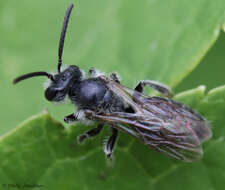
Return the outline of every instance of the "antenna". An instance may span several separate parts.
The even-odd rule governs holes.
[[[51,81],[54,81],[54,79],[53,75],[50,74],[46,72],[42,72],[42,71],[40,72],[34,72],[22,75],[18,77],[13,80],[13,84],[15,84],[23,80],[34,77],[39,76],[44,76],[48,77]]]
[[[73,3],[72,5],[71,3],[67,9],[64,19],[62,28],[60,38],[58,52],[58,73],[62,72],[61,71],[62,60],[62,56],[64,44],[65,36],[66,36],[66,32],[69,20],[70,15],[73,7]]]

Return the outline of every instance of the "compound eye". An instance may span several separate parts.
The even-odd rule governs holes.
[[[45,96],[48,101],[52,101],[56,96],[57,92],[57,90],[51,88],[47,88],[45,92]]]

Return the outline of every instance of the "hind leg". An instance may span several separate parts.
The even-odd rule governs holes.
[[[146,80],[142,80],[142,82],[141,80],[135,88],[135,90],[141,93],[142,93],[145,87],[148,86],[154,89],[159,92],[163,95],[168,97],[172,97],[172,93],[173,94],[170,88],[167,86],[163,84],[159,83],[155,81]]]

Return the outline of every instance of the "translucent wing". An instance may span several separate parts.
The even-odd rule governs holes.
[[[211,136],[211,131],[207,121],[201,116],[185,105],[166,98],[156,97],[149,97],[121,85],[112,81],[108,82],[109,88],[116,94],[123,98],[127,105],[132,107],[134,113],[117,112],[105,114],[97,114],[90,111],[87,115],[91,115],[93,119],[99,120],[107,123],[118,129],[123,131],[135,137],[151,148],[175,158],[189,162],[199,160],[203,154],[201,143],[210,138]]]

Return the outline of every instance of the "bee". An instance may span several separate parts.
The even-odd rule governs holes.
[[[72,65],[63,70],[61,70],[64,41],[69,20],[73,5],[72,3],[68,8],[65,15],[59,42],[58,53],[58,73],[54,75],[43,71],[29,73],[15,78],[13,82],[15,84],[26,79],[38,76],[45,76],[49,79],[50,83],[45,92],[45,97],[48,101],[55,102],[62,102],[67,96],[77,108],[76,112],[64,117],[64,122],[69,123],[85,119],[90,120],[97,121],[98,125],[85,133],[78,136],[78,142],[80,143],[89,138],[98,135],[105,125],[109,126],[112,131],[112,135],[108,138],[104,148],[104,152],[107,158],[111,158],[118,135],[118,131],[126,133],[134,137],[150,148],[165,154],[176,159],[188,162],[199,160],[203,156],[202,143],[210,138],[212,134],[208,121],[189,107],[183,104],[170,99],[172,93],[169,87],[154,81],[146,80],[140,81],[137,86],[133,89],[123,86],[120,82],[119,78],[115,72],[107,76],[102,74],[93,68],[89,69],[89,77],[85,78],[84,73],[78,66]],[[144,95],[143,91],[146,86],[151,87],[163,95],[163,97],[151,96]]]

